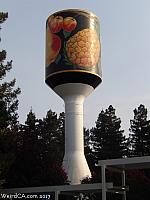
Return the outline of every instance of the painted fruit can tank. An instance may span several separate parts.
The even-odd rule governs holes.
[[[99,21],[96,15],[88,11],[76,9],[70,9],[57,12],[49,16],[46,22],[46,69],[46,83],[53,89],[57,86],[66,83],[82,83],[90,85],[95,88],[100,84],[102,79],[101,68],[101,48],[99,28]]]

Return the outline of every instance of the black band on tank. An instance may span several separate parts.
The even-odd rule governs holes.
[[[87,84],[93,87],[94,88],[96,88],[101,82],[102,81],[100,77],[96,75],[91,73],[79,72],[63,72],[61,73],[57,73],[52,75],[48,77],[47,76],[45,81],[52,89],[59,85],[67,83],[80,83]]]

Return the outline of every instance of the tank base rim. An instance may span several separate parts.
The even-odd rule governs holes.
[[[72,71],[74,72],[69,72],[65,73],[65,72],[54,74],[50,76],[46,77],[46,79],[45,81],[47,85],[53,89],[57,86],[62,84],[69,83],[80,83],[87,84],[91,86],[95,89],[102,81],[101,77],[100,77],[96,75],[91,73],[80,72]]]

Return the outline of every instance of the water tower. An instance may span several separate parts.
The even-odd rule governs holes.
[[[65,105],[65,153],[63,161],[64,168],[68,175],[69,181],[73,184],[79,184],[84,177],[91,175],[87,162],[84,155],[83,121],[83,104],[85,99],[101,82],[100,49],[101,49],[99,35],[99,25],[98,18],[92,13],[84,10],[74,9],[70,9],[68,10],[63,10],[55,13],[48,17],[46,24],[46,82],[50,88],[54,90],[64,101]]]

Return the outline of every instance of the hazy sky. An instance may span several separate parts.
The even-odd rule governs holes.
[[[117,116],[121,118],[122,122],[122,128],[126,130],[126,134],[128,134],[129,120],[133,118],[133,109],[138,107],[140,104],[144,104],[150,113],[150,39],[150,0],[75,0],[77,1],[59,0],[55,1],[49,0],[0,0],[0,5],[1,11],[6,11],[10,14],[8,20],[2,25],[1,36],[2,37],[1,48],[7,50],[7,58],[13,60],[13,69],[7,78],[12,79],[14,76],[17,80],[16,85],[21,88],[22,93],[19,97],[19,110],[20,122],[24,123],[27,114],[31,107],[36,114],[37,118],[43,118],[48,110],[51,109],[59,114],[60,112],[64,111],[64,103],[45,83],[45,23],[48,16],[57,11],[69,8],[76,8],[85,9],[93,12],[100,18],[100,27],[102,50],[102,64],[103,81],[101,85],[87,98],[84,107],[84,125],[89,128],[95,125],[95,122],[101,110],[106,108],[111,104],[115,107]]]

